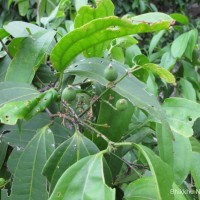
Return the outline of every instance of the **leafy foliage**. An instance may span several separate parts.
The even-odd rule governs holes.
[[[200,179],[198,167],[200,162],[200,128],[199,124],[200,114],[199,100],[200,96],[199,77],[199,48],[198,21],[190,18],[184,14],[184,10],[188,5],[175,1],[178,9],[169,15],[157,11],[166,9],[156,1],[152,2],[147,0],[133,1],[126,0],[122,1],[101,0],[97,1],[42,0],[24,1],[3,0],[0,4],[0,127],[0,177],[1,199],[31,200],[102,199],[108,200],[121,199],[129,200],[134,199],[182,200],[191,199],[198,199],[198,191],[200,187]]]

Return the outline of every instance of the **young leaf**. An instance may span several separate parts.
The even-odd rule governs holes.
[[[48,199],[47,187],[47,183],[45,178],[41,174],[43,167],[46,161],[54,149],[54,140],[52,132],[49,129],[47,125],[41,129],[39,129],[37,133],[28,144],[23,151],[15,167],[14,176],[10,198],[10,200],[25,200],[29,199],[36,200],[40,199],[44,200]],[[8,165],[14,165],[11,161]]]
[[[170,194],[170,189],[172,188],[173,180],[173,175],[171,167],[166,163],[159,158],[153,151],[146,147],[142,145],[139,145],[135,144],[134,146],[139,150],[140,150],[146,159],[148,163],[156,185],[156,192],[157,200],[173,200],[174,198],[172,194]]]
[[[57,92],[53,89],[51,89],[47,91],[30,100],[24,101],[11,102],[9,103],[4,104],[4,106],[0,108],[0,117],[1,123],[12,125],[16,124],[17,120],[20,119],[30,119],[31,117],[44,110],[51,102],[53,100],[57,97]]]
[[[0,108],[5,104],[11,102],[21,101],[30,100],[34,98],[39,95],[39,93],[34,87],[29,85],[29,84],[24,83],[10,82],[4,81],[6,82],[0,82]]]
[[[184,15],[179,13],[174,13],[170,14],[171,17],[178,22],[183,24],[186,25],[190,22],[189,21],[187,17],[187,16]]]
[[[156,74],[166,81],[168,83],[174,84],[175,86],[176,82],[175,77],[174,77],[172,73],[171,73],[167,70],[164,68],[152,63],[148,63],[141,66],[141,67],[147,70],[149,70],[155,74]]]
[[[30,38],[31,37],[26,38],[21,42],[20,47],[16,54],[14,58],[11,62],[8,68],[6,75],[5,80],[10,81],[20,82],[31,83],[34,77],[35,73],[45,56],[48,49],[54,38],[55,33],[54,31],[50,31],[42,34],[43,35],[37,38],[38,39]]]
[[[58,181],[54,190],[49,200],[59,200],[68,199],[72,200],[81,199],[85,200],[89,199],[104,200],[114,200],[115,198],[115,189],[112,189],[108,187],[105,183],[103,169],[103,155],[100,151],[98,154],[86,157],[80,160],[66,170]]]
[[[62,38],[57,44],[54,48],[51,54],[51,60],[55,69],[59,71],[63,71],[76,56],[82,52],[94,46],[103,42],[108,41],[120,37],[133,34],[149,32],[156,31],[169,28],[169,27],[173,22],[172,18],[167,15],[158,13],[149,13],[139,17],[135,17],[128,20],[123,20],[119,18],[114,16],[95,19],[80,27],[74,30]],[[144,21],[139,21],[144,18]]]
[[[175,98],[169,98],[164,101],[163,108],[165,109],[167,116],[168,121],[170,126],[173,131],[186,137],[189,137],[193,135],[193,131],[192,127],[193,125],[195,120],[199,117],[200,117],[200,105],[197,103],[186,99],[173,97]]]
[[[57,148],[50,157],[46,163],[43,170],[43,175],[45,175],[48,179],[51,184],[51,191],[54,188],[58,180],[66,169],[67,169],[72,165],[82,158],[96,153],[99,151],[95,144],[82,135],[80,132],[75,132],[74,135],[59,146]]]

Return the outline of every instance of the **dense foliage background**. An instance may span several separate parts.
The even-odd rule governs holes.
[[[200,175],[199,171],[200,159],[200,105],[199,46],[200,4],[194,0],[190,1],[128,0],[90,0],[22,0],[0,0],[0,7],[0,189],[1,199],[26,200],[82,199],[87,200],[91,199],[108,200],[116,199],[137,200],[149,199],[168,200],[186,200],[200,199]]]

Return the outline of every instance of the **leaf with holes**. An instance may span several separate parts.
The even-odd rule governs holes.
[[[200,106],[198,103],[182,98],[175,97],[173,98],[169,98],[164,101],[163,108],[165,109],[167,116],[168,121],[170,126],[173,131],[186,137],[189,137],[193,135],[193,131],[192,127],[195,121],[199,116],[200,118]]]
[[[61,144],[53,153],[48,160],[44,167],[43,171],[43,175],[45,175],[48,179],[51,184],[51,191],[54,188],[58,180],[66,169],[67,169],[72,165],[82,158],[96,153],[99,151],[95,144],[91,141],[85,137],[79,132],[76,131],[72,137]]]
[[[1,123],[12,125],[16,124],[17,120],[20,119],[29,119],[33,116],[42,111],[57,97],[57,92],[53,89],[51,89],[47,91],[38,95],[38,96],[30,100],[24,101],[11,102],[9,103],[4,104],[4,106],[0,108],[0,119]]]
[[[9,162],[9,164],[13,169],[13,165],[15,166],[14,172],[13,176],[14,176],[10,198],[10,200],[25,200],[29,199],[36,200],[40,199],[44,200],[48,200],[47,185],[46,178],[41,175],[43,167],[46,161],[50,155],[53,151],[55,146],[54,141],[53,135],[48,126],[46,126],[38,130],[37,134],[33,137],[25,148],[22,152],[20,157],[17,161],[16,166],[15,163]]]
[[[52,194],[49,200],[59,200],[68,199],[72,200],[81,199],[87,200],[85,199],[107,200],[114,200],[115,198],[115,189],[111,189],[105,184],[103,168],[103,155],[101,151],[100,153],[90,156],[84,158],[80,160],[66,170],[58,181]]]
[[[168,28],[174,22],[172,18],[165,14],[159,13],[150,13],[131,18],[127,20],[121,19],[117,17],[113,16],[95,19],[76,29],[72,31],[62,38],[57,44],[54,48],[51,53],[51,60],[54,68],[59,71],[64,71],[72,60],[79,54],[84,51],[94,46],[107,41],[120,37],[128,35],[157,31]]]

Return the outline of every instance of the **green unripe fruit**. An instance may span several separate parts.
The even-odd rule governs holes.
[[[127,100],[123,99],[119,99],[116,103],[116,107],[118,111],[123,111],[128,107],[128,103]]]
[[[117,70],[116,69],[111,66],[113,65],[109,65],[106,69],[105,67],[104,74],[105,78],[109,81],[112,82],[116,80],[118,76]]]
[[[3,187],[5,185],[6,181],[4,178],[0,178],[0,187]]]
[[[61,98],[63,99],[61,100],[69,101],[69,102],[74,100],[76,97],[76,92],[73,88],[69,86],[70,87],[67,87],[63,90]]]

